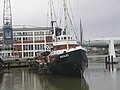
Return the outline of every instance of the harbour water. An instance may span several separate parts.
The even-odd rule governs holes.
[[[111,69],[111,65],[110,67],[109,64],[106,70],[106,66],[104,62],[104,58],[95,58],[93,59],[89,59],[89,63],[88,67],[85,71],[84,74],[84,78],[82,80],[78,78],[69,77],[57,76],[47,75],[49,76],[41,76],[38,72],[34,71],[30,71],[26,68],[20,68],[12,69],[9,71],[6,70],[4,73],[5,74],[0,75],[0,90],[120,90],[120,65],[118,64],[114,65],[114,69]]]

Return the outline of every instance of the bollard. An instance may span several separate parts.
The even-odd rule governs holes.
[[[43,63],[39,63],[40,67],[39,66],[39,71],[40,75],[44,75],[43,68]]]
[[[8,62],[8,70],[10,70],[10,62]]]
[[[111,56],[111,58],[112,70],[113,72],[114,66],[113,64],[114,64],[113,60],[113,56]]]
[[[107,59],[109,58],[105,57],[105,64],[107,70]]]
[[[110,56],[108,56],[108,58],[109,70],[110,72]]]
[[[110,56],[108,56],[108,63],[110,63]]]
[[[29,59],[28,61],[29,65],[28,63],[29,66],[29,69],[31,69],[31,61]]]

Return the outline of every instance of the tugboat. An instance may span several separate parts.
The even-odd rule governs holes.
[[[88,59],[86,54],[86,50],[75,41],[73,40],[71,36],[68,36],[66,39],[66,35],[59,35],[61,36],[57,36],[57,41],[55,42],[53,42],[53,51],[48,55],[48,59],[50,63],[49,64],[49,68],[51,72],[51,73],[56,74],[70,76],[78,77],[82,77],[83,73],[85,69],[88,65]],[[68,37],[68,45],[66,41],[66,40]],[[69,50],[68,48],[69,46]]]
[[[54,26],[54,23],[57,21],[51,21],[52,30],[53,36],[53,48],[52,46],[50,54],[44,55],[42,56],[46,56],[46,60],[50,63],[48,65],[49,71],[53,74],[55,74],[67,76],[80,77],[80,79],[83,75],[84,70],[85,70],[88,65],[88,59],[86,53],[87,53],[86,49],[81,46],[78,42],[78,41],[73,38],[72,35],[68,34],[68,31],[67,24],[65,24],[64,29],[59,28]],[[65,15],[67,15],[67,11],[66,11],[67,9],[65,0],[64,1],[64,11]],[[65,16],[65,21],[67,18],[67,16]],[[67,22],[66,20],[65,22]]]
[[[53,23],[56,21],[52,21],[51,23],[53,30],[53,46],[52,50],[53,50],[48,56],[48,61],[50,62],[49,65],[49,69],[51,73],[61,75],[77,77],[82,77],[83,75],[83,73],[85,69],[88,65],[88,59],[86,54],[87,52],[88,51],[79,44],[78,45],[78,41],[73,38],[68,32],[67,19],[67,11],[68,13],[67,9],[68,9],[66,4],[67,0],[64,0],[63,7],[64,5],[64,16],[65,14],[64,20],[65,18],[64,23],[65,21],[64,25],[64,29],[63,30],[60,28],[56,27],[55,28]]]

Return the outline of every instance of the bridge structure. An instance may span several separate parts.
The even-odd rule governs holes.
[[[115,50],[115,46],[117,46],[115,45],[120,46],[120,37],[112,37],[108,38],[92,38],[88,40],[90,42],[87,44],[85,44],[92,47],[96,47],[94,46],[99,47],[108,47],[108,55],[110,59],[110,62],[113,62],[111,61],[113,56],[113,61],[114,63],[118,63],[118,59],[116,57]],[[116,43],[116,42],[117,42],[118,43]]]

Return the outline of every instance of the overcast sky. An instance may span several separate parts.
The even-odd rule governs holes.
[[[74,2],[72,6],[75,7],[78,5],[79,7],[79,16],[81,17],[82,21],[83,28],[84,32],[84,38],[86,39],[91,38],[108,37],[113,37],[120,36],[120,0],[69,0],[73,2]],[[13,25],[28,25],[43,26],[47,26],[47,14],[48,8],[47,10],[48,4],[48,0],[11,0],[12,10]],[[3,9],[3,1],[5,0],[0,0],[0,25],[2,25]],[[58,2],[61,0],[55,0],[54,1]]]

